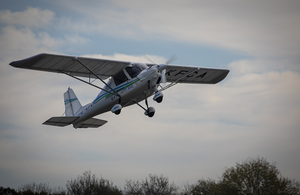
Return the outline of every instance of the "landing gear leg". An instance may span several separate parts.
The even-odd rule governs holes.
[[[149,117],[153,117],[155,113],[155,109],[153,107],[149,107],[145,112],[144,114]]]
[[[147,107],[147,109],[145,108],[137,102],[134,102],[143,109],[145,110],[144,114],[149,117],[153,117],[155,113],[155,109],[152,107],[148,107],[148,102],[146,97],[145,99],[145,103]]]
[[[155,113],[155,109],[152,107],[148,107],[148,102],[146,97],[145,102],[147,107],[147,111],[146,109],[144,114],[149,117],[153,117]]]

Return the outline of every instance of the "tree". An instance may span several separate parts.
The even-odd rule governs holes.
[[[192,187],[186,188],[190,190],[188,193],[184,193],[188,195],[190,194],[195,195],[201,194],[202,195],[216,195],[220,194],[220,187],[218,183],[217,184],[214,180],[208,179],[209,180],[200,179],[196,185],[194,185],[190,186]]]
[[[199,180],[197,184],[189,186],[187,191],[185,191],[185,195],[211,194],[220,195],[226,194],[249,195],[277,195],[281,194],[288,195],[293,195],[300,194],[300,186],[299,182],[281,176],[279,171],[277,168],[275,163],[271,164],[264,158],[257,157],[256,159],[250,158],[246,160],[241,163],[237,163],[235,167],[227,168],[218,182],[211,180]]]
[[[124,190],[124,194],[127,195],[142,195],[144,194],[142,186],[142,183],[138,181],[127,180],[125,184]]]
[[[48,186],[50,185],[46,183],[41,183],[37,184],[33,182],[31,183],[26,184],[21,187],[20,187],[18,191],[25,195],[26,194],[40,194],[47,195],[52,193],[52,189]]]
[[[279,171],[276,166],[275,163],[271,164],[264,158],[259,157],[256,159],[249,158],[241,163],[237,163],[235,167],[228,168],[223,174],[221,184],[228,189],[232,189],[238,192],[238,194],[258,194],[256,195],[265,194],[299,194],[299,184],[281,176]]]
[[[174,195],[177,193],[177,189],[178,189],[174,183],[170,184],[168,178],[165,177],[161,175],[162,176],[152,175],[150,174],[148,179],[147,177],[144,181],[139,182],[139,181],[133,182],[135,181],[126,181],[125,187],[124,192],[125,190],[125,195]]]
[[[9,188],[10,187],[5,188],[1,186],[0,187],[0,194],[3,195],[17,195],[18,193],[17,194],[16,190]]]
[[[67,182],[66,186],[70,195],[94,195],[98,194],[113,195],[122,195],[122,191],[117,188],[117,187],[113,185],[113,183],[109,181],[104,179],[101,177],[100,179],[95,176],[95,174],[92,175],[90,171],[85,171],[82,176],[78,176],[78,178],[73,180],[67,181]]]
[[[41,183],[37,184],[33,182],[24,185],[18,189],[19,193],[19,194],[26,195],[66,195],[66,193],[65,189],[61,188],[62,187],[54,188],[54,189],[49,186],[49,184],[45,183]]]

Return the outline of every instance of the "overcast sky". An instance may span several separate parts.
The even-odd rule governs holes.
[[[65,186],[66,181],[76,177],[87,170],[112,181],[121,187],[127,179],[136,180],[144,179],[149,174],[162,174],[178,185],[195,183],[198,179],[218,179],[226,168],[249,157],[265,157],[270,162],[276,162],[282,175],[300,181],[300,39],[300,1],[230,1],[196,1],[191,0],[177,1],[69,1],[26,1],[2,0],[0,11],[0,182],[0,186],[17,187],[30,182],[45,182],[52,186]],[[224,81],[215,85],[202,85],[180,84],[164,91],[164,100],[160,105],[150,100],[149,104],[157,109],[154,118],[145,117],[142,109],[135,105],[122,110],[122,114],[118,116],[111,113],[96,116],[109,122],[98,129],[75,129],[71,126],[63,128],[42,125],[43,122],[53,116],[60,116],[64,113],[63,94],[70,85],[73,89],[83,105],[91,102],[99,92],[98,89],[63,75],[14,68],[8,65],[12,61],[29,57],[44,52],[142,62],[147,62],[144,56],[147,54],[160,63],[166,62],[174,53],[178,57],[174,64],[231,69],[230,73]]]

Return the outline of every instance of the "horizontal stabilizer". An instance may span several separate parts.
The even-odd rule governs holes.
[[[43,124],[46,125],[58,126],[63,127],[71,124],[80,117],[76,116],[67,116],[65,117],[53,117],[44,122]]]
[[[107,124],[107,121],[99,119],[93,118],[89,118],[91,119],[88,119],[85,121],[73,127],[78,128],[96,128],[101,126],[105,124],[106,122]]]

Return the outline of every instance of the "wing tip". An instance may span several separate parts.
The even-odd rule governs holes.
[[[25,67],[31,64],[33,64],[37,62],[45,55],[48,55],[45,53],[41,53],[36,55],[35,55],[31,57],[25,59],[14,61],[13,61],[10,63],[8,64],[16,68]]]
[[[210,83],[215,84],[220,82],[226,78],[230,71],[231,70],[225,69],[221,70],[224,72],[217,77],[211,81],[210,82]]]

